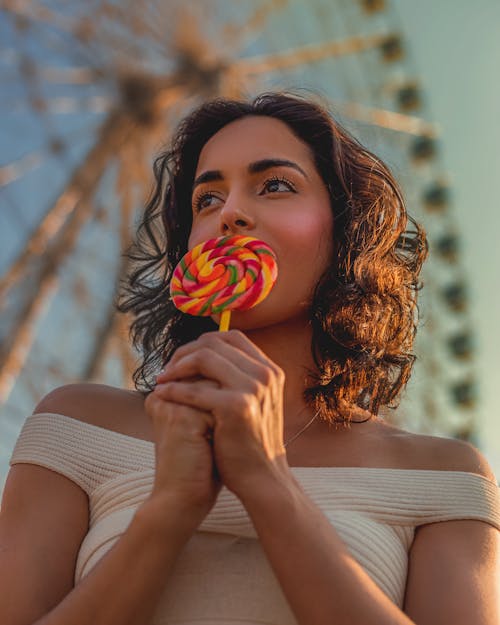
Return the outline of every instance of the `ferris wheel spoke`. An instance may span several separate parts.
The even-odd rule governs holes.
[[[44,395],[43,386],[44,382],[38,375],[31,376],[28,372],[23,381],[26,387],[27,393],[31,401],[35,406],[38,402],[38,398]],[[47,358],[47,354],[39,354],[34,344],[31,356],[35,359],[45,357],[45,361]],[[59,378],[59,374],[64,372],[58,367],[50,366],[50,372],[54,374],[59,379],[63,379],[64,379],[64,375],[60,378]]]
[[[121,155],[118,166],[118,170],[116,178],[116,192],[121,201],[120,206],[120,227],[119,232],[120,246],[122,254],[128,246],[131,240],[130,231],[130,226],[133,208],[133,193],[135,184],[143,173],[141,170],[142,164],[135,154],[129,150]],[[141,169],[135,169],[138,164]]]
[[[96,334],[97,339],[94,343],[94,350],[91,355],[83,375],[84,380],[100,379],[104,364],[112,351],[116,346],[122,355],[125,348],[123,344],[128,337],[124,332],[124,325],[114,304],[115,298],[119,293],[121,285],[121,278],[128,270],[129,259],[123,254],[131,242],[130,224],[133,213],[133,188],[135,183],[139,182],[146,170],[145,166],[141,161],[142,155],[145,159],[147,155],[144,151],[147,145],[147,138],[139,135],[132,140],[125,144],[120,152],[120,156],[116,186],[118,195],[121,199],[120,214],[120,233],[121,263],[116,274],[114,290],[114,296],[110,299],[104,320]],[[126,368],[124,372],[124,378],[130,379],[134,364],[132,355],[130,351],[125,361],[122,357],[122,362]]]
[[[24,274],[32,257],[41,255],[46,252],[50,239],[54,238],[61,229],[68,216],[73,212],[73,216],[85,208],[85,200],[92,196],[103,174],[109,159],[114,157],[122,143],[130,132],[129,120],[117,115],[108,119],[102,128],[96,144],[90,151],[80,167],[76,170],[66,188],[53,205],[29,239],[20,255],[0,279],[0,302],[5,295]]]
[[[78,85],[84,85],[95,84],[98,73],[94,67],[72,67],[38,66],[36,69],[37,78],[52,83]]]
[[[121,63],[124,59],[124,55],[128,54],[127,65],[132,62],[137,63],[143,56],[145,51],[149,51],[153,48],[165,55],[167,52],[165,28],[172,22],[171,7],[164,8],[159,19],[152,19],[150,3],[136,1],[131,5],[119,5],[109,2],[101,2],[99,11],[102,21],[99,28],[95,28],[95,39],[104,43],[106,49],[116,54]],[[121,32],[116,29],[118,23],[121,28]]]
[[[332,105],[336,110],[351,119],[399,132],[420,136],[436,137],[438,133],[438,129],[437,125],[418,117],[384,109],[380,109],[364,106],[356,102],[341,102],[331,99]]]
[[[251,15],[245,17],[244,23],[233,23],[227,24],[223,29],[223,33],[225,38],[224,45],[224,50],[227,55],[230,47],[232,51],[242,50],[252,43],[265,26],[267,21],[272,13],[285,10],[289,4],[291,0],[267,0],[259,5]]]
[[[34,340],[34,329],[48,302],[59,286],[57,270],[74,248],[79,235],[92,213],[92,206],[89,200],[96,186],[96,180],[83,194],[81,188],[78,205],[73,211],[72,218],[62,234],[46,256],[38,283],[34,291],[35,295],[28,301],[11,335],[11,343],[4,352],[0,365],[0,403],[6,401],[21,370]],[[128,245],[130,234],[127,226],[130,224],[131,208],[130,186],[127,186],[126,203],[124,210],[124,226],[121,231],[122,246]],[[101,341],[97,341],[95,345],[108,345],[106,337],[113,334],[116,314],[112,302],[107,322],[101,332]],[[99,346],[90,362],[89,377],[106,354]],[[78,171],[80,184],[85,177],[90,185],[89,172]],[[123,125],[116,123],[114,130],[115,134],[122,135]],[[118,273],[116,289],[119,289],[119,279],[126,267]],[[100,155],[107,158],[110,154]],[[87,162],[94,160],[88,157]],[[129,259],[123,259],[125,264]],[[20,268],[18,263],[18,276]],[[53,217],[53,213],[48,214]]]
[[[311,44],[275,54],[258,56],[238,60],[232,65],[232,70],[243,75],[259,74],[289,69],[335,57],[358,53],[368,49],[377,47],[388,38],[386,34],[353,37],[340,41],[332,41],[319,44]]]
[[[125,253],[131,241],[130,225],[133,214],[133,187],[136,182],[142,191],[145,200],[145,188],[143,177],[149,174],[143,161],[148,154],[147,149],[148,137],[141,137],[142,141],[136,150],[126,148],[137,148],[137,143],[129,143],[121,153],[116,181],[116,192],[121,199],[120,206],[120,225],[119,230],[121,254],[121,262],[116,274],[114,290],[114,294],[110,301],[103,323],[97,332],[97,339],[94,343],[94,348],[83,375],[83,379],[88,381],[102,379],[103,367],[113,351],[117,352],[122,365],[122,378],[124,387],[129,386],[135,367],[135,360],[129,344],[128,330],[132,319],[130,315],[123,315],[117,311],[114,303],[121,290],[121,277],[128,273],[130,260]]]
[[[113,108],[114,101],[111,97],[96,95],[94,96],[85,96],[81,97],[67,96],[48,98],[43,98],[37,97],[30,100],[20,100],[7,102],[3,102],[4,106],[3,109],[13,113],[21,113],[34,110],[46,114],[60,114],[93,113],[100,114],[108,112]]]
[[[112,341],[114,333],[114,327],[116,323],[116,312],[113,304],[109,303],[104,320],[95,333],[95,340],[93,344],[93,350],[90,355],[88,362],[81,376],[83,380],[88,381],[97,380],[101,378],[102,373],[102,369],[106,360],[112,349]]]
[[[2,8],[7,11],[19,17],[28,19],[33,21],[47,24],[51,26],[67,32],[71,32],[75,24],[74,20],[66,17],[61,14],[50,9],[46,6],[35,0],[31,0],[27,2],[23,0],[3,0]]]
[[[0,167],[0,188],[9,184],[21,177],[42,164],[46,157],[46,156],[43,150],[36,150]]]
[[[95,95],[96,96],[70,97],[57,97],[44,100],[44,105],[45,109],[48,113],[61,114],[88,113],[102,113],[107,112],[113,107],[113,99],[107,96]]]
[[[48,307],[50,301],[59,287],[60,283],[57,273],[64,260],[74,248],[81,230],[91,214],[92,205],[88,202],[82,202],[79,213],[75,215],[60,238],[43,260],[41,272],[32,296],[27,301],[18,317],[14,327],[11,331],[9,344],[5,346],[0,359],[0,404],[6,401],[20,372],[24,366],[27,356],[35,338],[35,328]]]
[[[111,59],[108,71],[114,71],[127,68],[140,66],[146,46],[149,50],[153,43],[161,43],[161,41],[156,41],[150,38],[144,40],[129,30],[123,34],[112,31],[103,30],[96,39],[106,40],[106,47],[108,51],[108,55]]]
[[[34,150],[30,153],[23,156],[4,165],[0,166],[0,190],[4,191],[8,185],[39,166],[43,166],[44,162],[63,153],[67,145],[80,140],[84,137],[88,137],[89,133],[95,129],[87,127],[68,133],[63,139],[56,137],[49,139],[45,145]]]
[[[85,61],[96,67],[102,66],[102,62],[95,53],[94,46],[87,45],[94,35],[96,27],[93,21],[84,17],[76,18],[70,18],[59,12],[51,9],[35,0],[26,1],[20,0],[4,0],[3,8],[14,17],[27,19],[35,25],[42,24],[50,26],[50,34],[51,38],[55,35],[73,36],[70,50],[72,55],[78,53],[84,56]],[[67,40],[59,44],[61,53],[68,54],[69,49]],[[48,33],[42,33],[45,37],[49,37]],[[55,49],[53,43],[50,48]],[[39,30],[38,37],[41,34]],[[78,42],[78,48],[75,47]]]
[[[149,0],[143,0],[134,3],[134,15],[140,14],[140,18],[144,25],[144,30],[148,32],[151,40],[165,55],[168,55],[168,41],[175,35],[178,20],[177,15],[179,8],[172,2],[166,3],[162,1],[156,2]],[[148,38],[147,43],[150,43]]]
[[[128,341],[128,332],[129,326],[132,321],[128,316],[121,315],[116,311],[110,309],[106,318],[96,335],[97,339],[94,344],[95,348],[90,357],[87,365],[81,377],[85,381],[98,381],[102,380],[104,373],[104,367],[107,361],[115,351],[115,356],[118,356],[122,366],[122,383],[125,388],[129,387],[135,367],[135,360]]]
[[[115,191],[121,202],[121,208],[120,212],[121,218],[120,239],[122,251],[127,247],[129,240],[125,233],[130,224],[129,220],[131,216],[133,204],[134,186],[144,181],[144,177],[147,176],[145,158],[146,160],[146,153],[142,159],[145,144],[145,140],[138,140],[134,146],[126,145],[123,148],[118,161],[118,169],[116,177],[116,182]]]
[[[122,251],[120,263],[115,275],[113,297],[109,300],[104,319],[96,333],[96,339],[93,343],[94,347],[81,378],[88,381],[101,379],[103,367],[113,349],[128,339],[125,321],[121,319],[114,303],[121,289],[121,277],[127,274],[130,261],[123,253],[129,241],[129,230],[130,218],[128,205],[121,214],[120,230],[122,239],[121,244]],[[133,362],[130,354],[127,360],[127,370],[123,375],[129,375],[133,369]]]
[[[72,64],[78,63],[79,67],[75,68],[69,67],[68,72],[72,71],[81,73],[86,71],[93,73],[94,81],[102,72],[102,62],[95,53],[94,48],[87,47],[80,40],[80,36],[77,32],[71,39],[71,47],[68,46],[68,35],[72,35],[66,30],[51,29],[48,33],[43,29],[36,29],[36,39],[44,50],[50,50],[51,55],[58,54],[62,58],[67,57],[70,51]],[[22,76],[28,84],[41,77],[37,74],[38,60],[34,60],[29,53],[16,49],[2,59],[3,63],[8,63],[17,74]],[[77,83],[78,79],[70,75],[65,79],[69,83]],[[65,67],[51,68],[51,70],[60,72],[61,74],[65,71]],[[95,84],[90,79],[89,84]]]
[[[148,19],[149,15],[149,11],[144,2],[137,2],[133,5],[132,10],[129,7],[108,2],[102,2],[98,11],[102,17],[110,21],[110,24],[114,26],[119,23],[123,26],[127,35],[133,34],[138,37],[146,39],[149,46],[154,42],[159,43],[163,42],[162,34],[154,20]]]
[[[42,315],[49,301],[57,289],[59,282],[56,274],[40,282],[35,296],[28,307],[22,312],[11,335],[12,337],[11,343],[2,356],[0,364],[0,405],[4,404],[7,400],[19,374],[24,365],[35,338],[35,328],[38,320]]]
[[[50,301],[60,285],[57,275],[58,268],[62,265],[66,257],[72,252],[85,225],[92,218],[93,204],[87,198],[79,203],[79,211],[74,213],[72,218],[59,239],[44,258],[41,272],[33,295],[27,302],[18,318],[15,327],[10,333],[11,339],[10,343],[4,350],[0,359],[0,404],[6,401],[22,369],[35,338],[35,328],[48,306]],[[117,273],[117,283],[115,290],[119,287],[119,280],[126,265]],[[114,317],[114,306],[111,302],[109,308]],[[122,263],[126,263],[129,259],[124,258]]]

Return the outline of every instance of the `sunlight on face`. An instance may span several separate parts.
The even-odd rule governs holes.
[[[255,308],[264,310],[281,300],[284,314],[294,315],[305,311],[315,284],[326,267],[331,262],[333,219],[329,195],[324,183],[316,169],[310,148],[293,134],[284,122],[270,117],[248,116],[225,126],[208,141],[201,151],[195,174],[192,198],[193,224],[188,244],[189,249],[206,240],[220,236],[236,234],[251,236],[262,240],[272,247],[278,258],[279,273],[277,282],[269,298]]]

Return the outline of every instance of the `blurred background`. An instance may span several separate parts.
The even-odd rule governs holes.
[[[127,266],[121,252],[127,248],[152,185],[151,168],[154,156],[166,143],[177,120],[204,99],[218,95],[250,96],[266,90],[285,88],[326,100],[335,117],[388,164],[405,190],[409,211],[427,229],[431,252],[423,273],[424,289],[421,296],[421,325],[416,346],[418,361],[399,408],[383,415],[405,429],[468,440],[484,452],[498,478],[500,474],[500,424],[496,406],[500,379],[497,356],[500,351],[500,247],[497,241],[500,219],[494,188],[499,173],[499,112],[500,6],[496,0],[433,0],[297,0],[181,1],[3,0],[0,6],[0,491],[8,469],[9,456],[23,422],[43,395],[58,386],[80,380],[132,388],[131,374],[140,360],[127,338],[130,319],[115,312],[114,299]]]

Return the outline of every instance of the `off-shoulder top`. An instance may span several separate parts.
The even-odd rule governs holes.
[[[425,524],[460,519],[476,519],[490,524],[500,530],[500,498],[498,486],[478,473],[455,471],[352,467],[291,467],[292,472],[303,489],[328,518],[355,559],[396,605],[402,608],[408,567],[408,555],[417,526]],[[239,499],[223,486],[215,505],[182,550],[166,583],[152,625],[298,625],[260,544],[251,520]],[[59,414],[41,413],[26,418],[9,463],[30,463],[46,467],[71,479],[88,494],[90,512],[89,530],[80,547],[75,572],[75,585],[85,576],[127,528],[137,509],[151,491],[154,474],[154,443],[129,436]]]

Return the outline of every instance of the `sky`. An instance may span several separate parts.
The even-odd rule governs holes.
[[[482,449],[499,479],[500,475],[500,417],[498,406],[500,383],[500,366],[498,360],[500,349],[500,207],[497,195],[497,183],[500,172],[500,82],[497,75],[500,62],[500,3],[496,0],[478,0],[474,2],[462,0],[395,0],[394,5],[399,14],[412,55],[425,89],[433,118],[441,128],[443,158],[454,192],[454,206],[464,245],[464,264],[472,299],[472,317],[478,345],[477,365],[480,393],[478,419],[481,424],[483,442]]]

